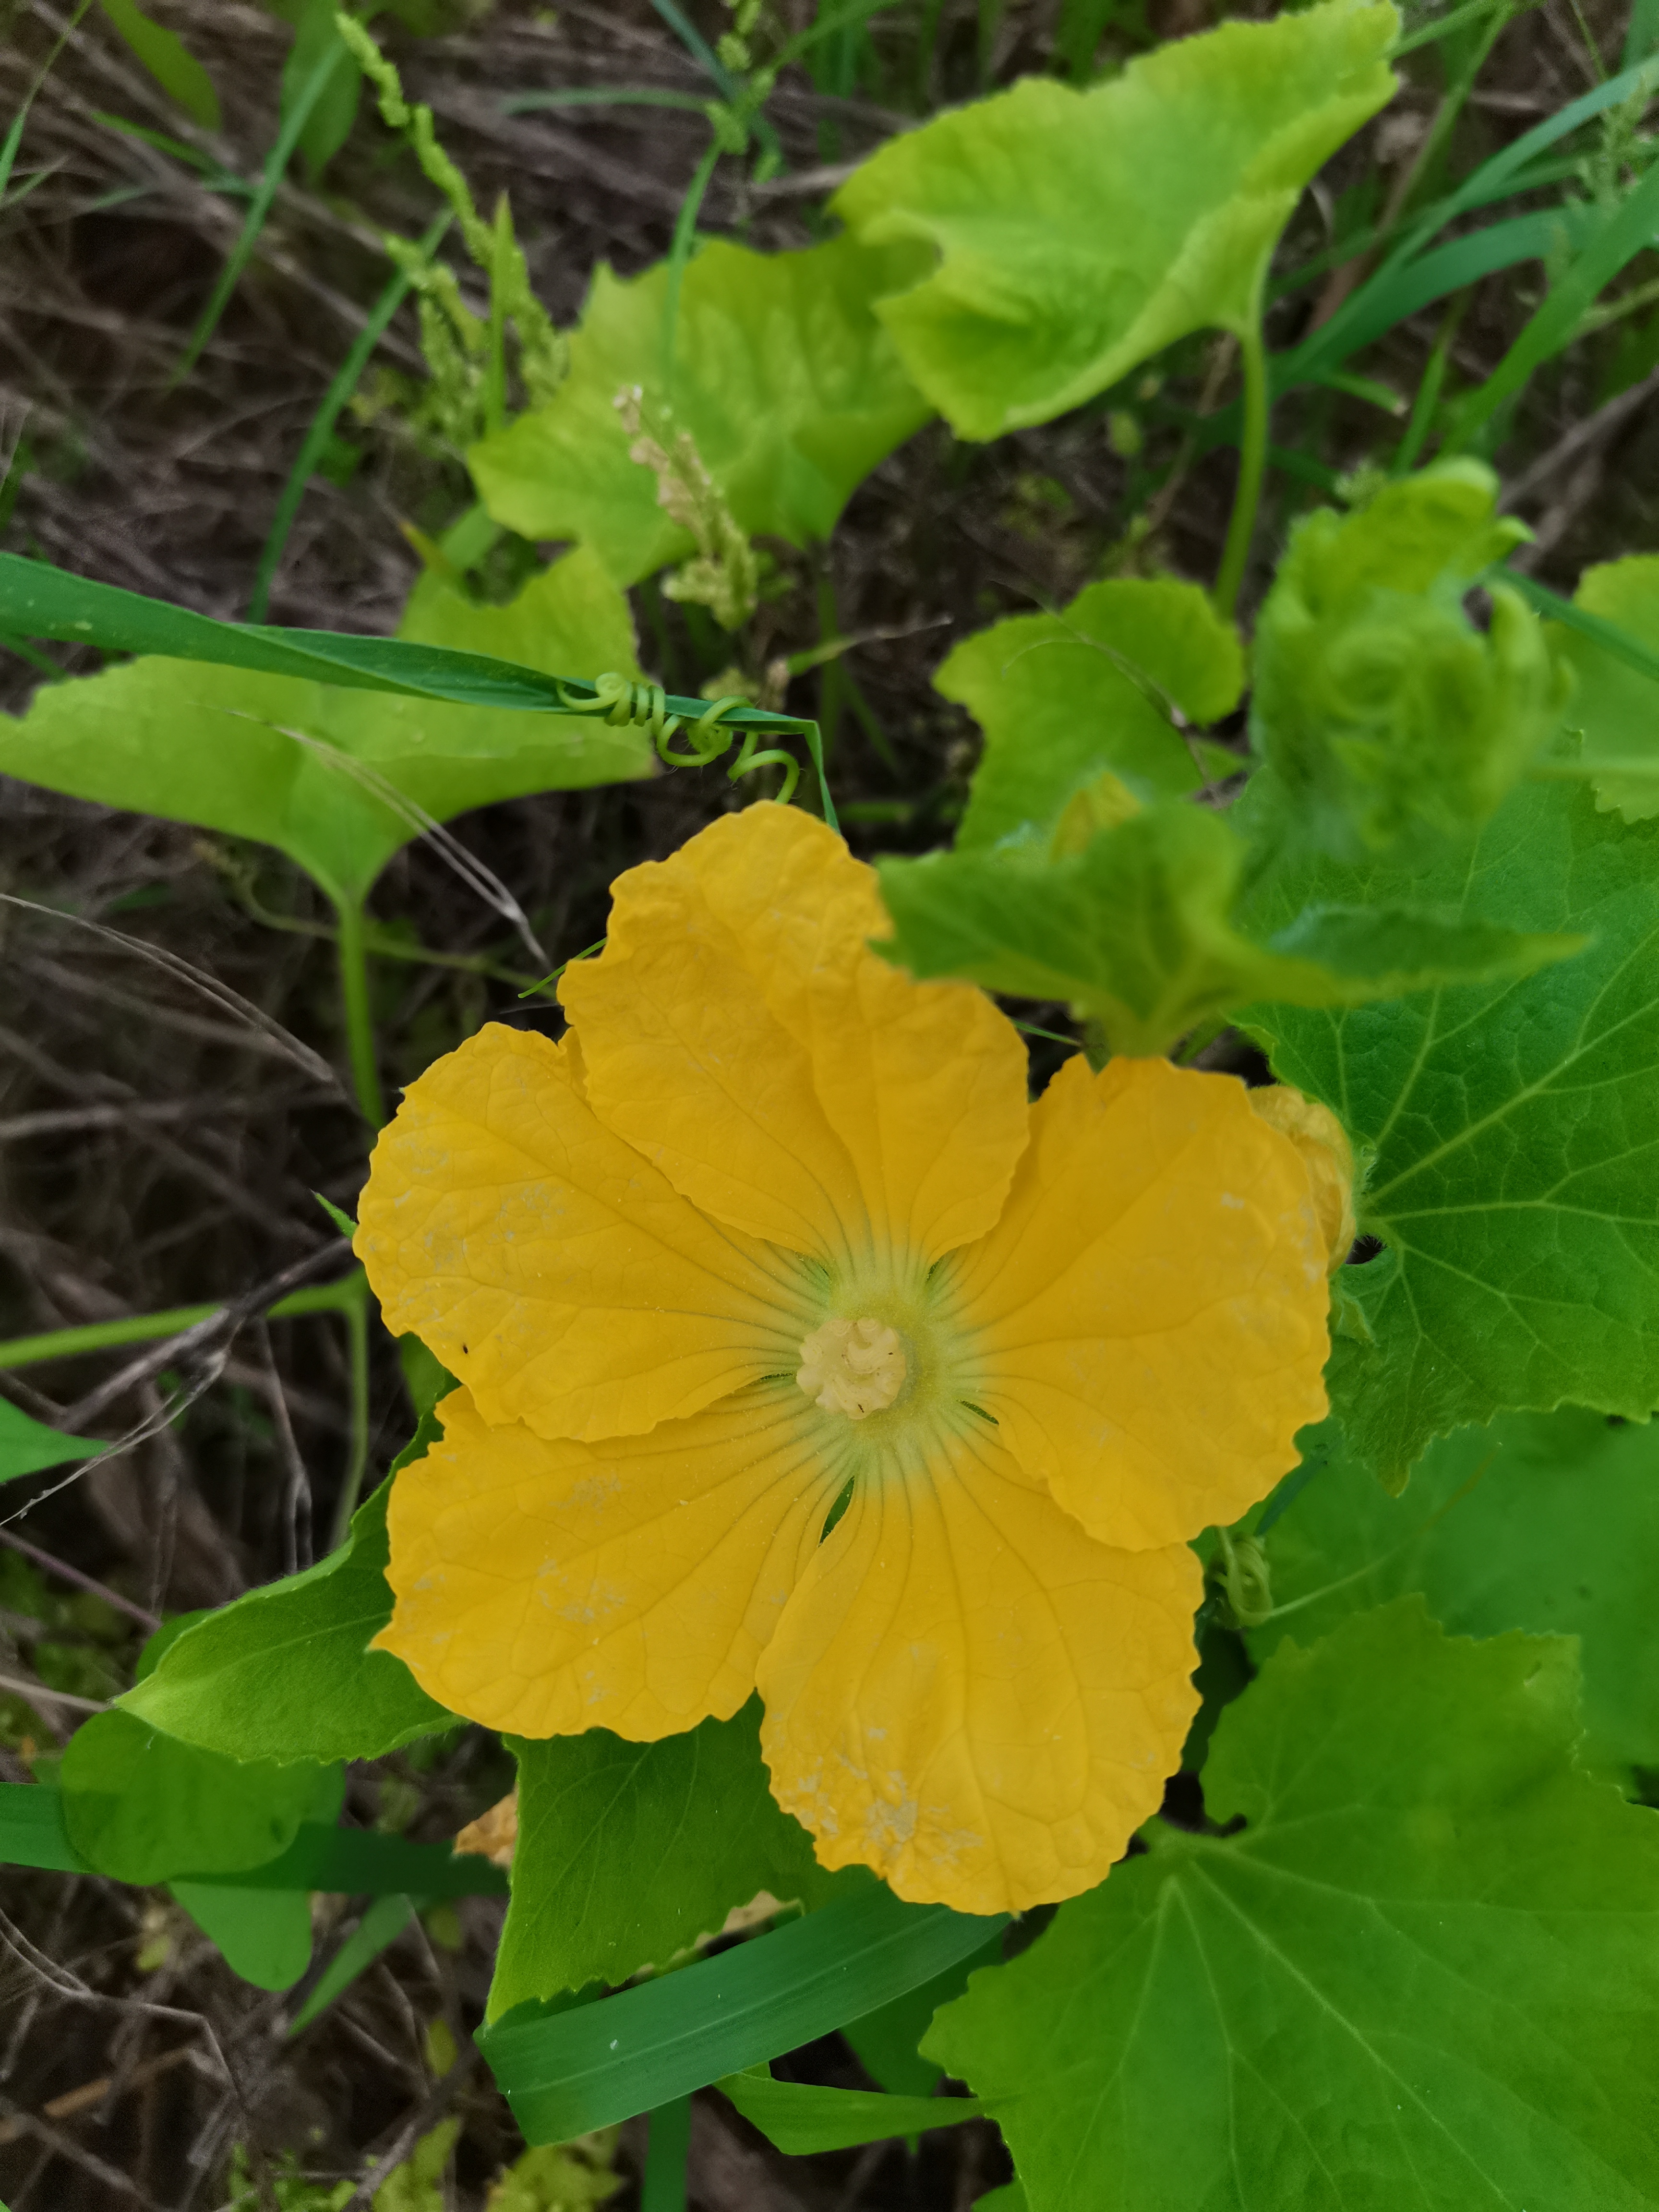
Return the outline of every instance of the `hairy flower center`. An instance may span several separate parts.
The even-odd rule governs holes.
[[[854,1320],[831,1318],[805,1338],[801,1346],[801,1364],[795,1375],[798,1384],[823,1410],[842,1413],[853,1421],[890,1407],[906,1382],[906,1355],[896,1330],[878,1320],[866,1316]]]

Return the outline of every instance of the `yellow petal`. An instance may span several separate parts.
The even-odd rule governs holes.
[[[1234,1520],[1296,1463],[1295,1433],[1327,1411],[1322,1374],[1328,1353],[1326,1249],[1303,1160],[1291,1140],[1258,1118],[1237,1079],[1174,1068],[1164,1060],[1115,1060],[1094,1077],[1079,1057],[1065,1065],[1032,1112],[1032,1140],[996,1229],[955,1262],[954,1310],[975,1350],[976,1401],[997,1419],[1004,1443],[1097,1538],[1134,1548],[1164,1545]]]
[[[652,1740],[734,1713],[753,1691],[757,1661],[817,1539],[842,1479],[818,1449],[823,1426],[792,1383],[759,1385],[687,1420],[663,1424],[647,1436],[593,1444],[539,1438],[524,1425],[489,1426],[464,1390],[441,1402],[444,1440],[398,1474],[388,1508],[394,1614],[375,1644],[395,1652],[441,1704],[492,1728],[536,1738],[602,1726],[633,1740]]]
[[[1344,1265],[1355,1240],[1357,1225],[1353,1194],[1355,1167],[1352,1147],[1343,1127],[1328,1108],[1286,1084],[1251,1088],[1247,1094],[1252,1110],[1295,1144],[1308,1173],[1316,1214],[1328,1243],[1329,1273]]]
[[[1185,1545],[1129,1553],[1093,1541],[1013,1464],[988,1426],[890,1466],[883,1480],[859,1479],[849,1509],[813,1559],[759,1662],[758,1680],[767,1709],[761,1739],[778,1802],[811,1830],[823,1864],[870,1864],[902,1898],[986,1915],[1074,1895],[1100,1882],[1160,1800],[1194,1711],[1193,1616],[1201,1594],[1200,1566]]]
[[[702,1217],[637,1152],[599,1121],[573,1080],[572,1055],[539,1036],[492,1024],[414,1082],[374,1149],[355,1245],[393,1333],[415,1332],[468,1388],[487,1421],[524,1420],[540,1435],[592,1437],[644,1431],[659,1420],[688,1414],[764,1374],[793,1370],[805,1328],[801,1273],[795,1261]]]
[[[640,1148],[699,1207],[740,1229],[834,1263],[864,1255],[872,1231],[878,1249],[932,1258],[983,1232],[996,1218],[1026,1134],[1025,1053],[1015,1030],[975,987],[915,981],[867,950],[866,939],[890,929],[872,873],[823,823],[799,811],[763,802],[714,823],[665,862],[642,865],[617,879],[605,952],[567,969],[560,995],[580,1031],[590,1100],[604,1121]]]

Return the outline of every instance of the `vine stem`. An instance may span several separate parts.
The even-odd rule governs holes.
[[[1259,313],[1239,338],[1243,373],[1243,420],[1239,471],[1225,546],[1213,594],[1218,611],[1224,617],[1232,617],[1254,535],[1267,453],[1270,397],[1267,351]]]
[[[385,1101],[379,1077],[369,1001],[365,913],[361,900],[342,895],[336,901],[338,925],[337,949],[348,1049],[356,1094],[366,1118],[377,1130],[386,1121]]]

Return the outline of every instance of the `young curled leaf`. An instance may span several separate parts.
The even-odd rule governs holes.
[[[1489,629],[1477,629],[1463,606],[1470,584],[1525,534],[1521,526],[1495,517],[1496,479],[1480,463],[1456,460],[1388,486],[1367,506],[1347,516],[1321,508],[1298,523],[1258,623],[1250,731],[1256,752],[1278,779],[1292,834],[1340,860],[1406,859],[1469,836],[1495,809],[1559,723],[1568,686],[1540,623],[1516,592],[1494,583]]]

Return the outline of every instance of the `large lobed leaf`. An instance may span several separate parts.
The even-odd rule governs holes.
[[[1305,1644],[1358,1611],[1405,1593],[1421,1592],[1434,1616],[1451,1632],[1486,1636],[1510,1629],[1577,1636],[1583,1668],[1584,1757],[1603,1765],[1659,1769],[1659,1641],[1653,1634],[1652,1565],[1659,1553],[1659,1430],[1570,1407],[1551,1415],[1513,1414],[1431,1444],[1402,1497],[1391,1498],[1346,1450],[1336,1422],[1328,1420],[1304,1438],[1306,1480],[1265,1534],[1276,1613],[1249,1638],[1257,1656],[1274,1650],[1287,1635]]]
[[[879,307],[911,376],[961,435],[979,440],[1048,419],[1090,398],[1173,340],[1206,325],[1242,333],[1255,325],[1261,282],[1279,236],[1304,186],[1329,155],[1392,95],[1395,82],[1383,58],[1398,27],[1393,7],[1334,3],[1261,24],[1231,23],[1133,60],[1120,77],[1085,92],[1035,76],[890,141],[841,188],[831,208],[871,244],[912,242],[933,249],[938,264]]]
[[[981,2096],[1012,2148],[1030,2212],[1639,2212],[1659,2203],[1659,2103],[1650,2060],[1659,2027],[1659,1817],[1575,1767],[1572,1646],[1512,1633],[1480,1644],[1450,1639],[1409,1598],[1352,1620],[1310,1651],[1286,1644],[1220,1722],[1204,1774],[1206,1812],[1236,1835],[1149,1829],[1149,1851],[1071,1904],[1023,1957],[974,1977],[965,1997],[940,2014],[923,2048]]]
[[[1515,975],[1577,951],[1577,939],[1511,931],[1421,911],[1408,890],[1369,911],[1332,904],[1295,912],[1267,942],[1246,935],[1235,922],[1246,848],[1224,820],[1198,805],[1166,802],[1095,834],[1079,852],[1051,855],[1036,841],[988,852],[970,850],[878,862],[881,892],[895,923],[895,938],[878,948],[921,976],[963,976],[1001,994],[1069,1002],[1081,1017],[1099,1024],[1115,1052],[1154,1054],[1253,998],[1270,996],[1304,1007],[1342,1006],[1433,988],[1449,978]]]
[[[1599,805],[1634,823],[1659,817],[1659,681],[1594,638],[1556,623],[1551,632],[1556,648],[1577,679],[1565,714],[1566,726],[1579,740],[1576,765],[1591,781]],[[1614,626],[1659,658],[1659,556],[1637,556],[1586,569],[1573,602],[1583,613]]]
[[[1248,1010],[1244,1019],[1267,1046],[1276,1073],[1331,1107],[1358,1149],[1374,1153],[1359,1222],[1388,1249],[1341,1279],[1351,1302],[1328,1375],[1334,1405],[1358,1458],[1395,1486],[1431,1439],[1507,1409],[1547,1411],[1568,1403],[1644,1420],[1659,1397],[1659,826],[1623,827],[1560,786],[1524,786],[1511,795],[1469,850],[1429,870],[1351,870],[1319,860],[1282,867],[1263,885],[1250,919],[1270,931],[1311,902],[1337,898],[1358,906],[1407,897],[1443,907],[1462,921],[1584,933],[1593,942],[1578,957],[1514,981],[1451,986],[1388,1009],[1310,1012],[1280,1003]]]
[[[708,243],[685,269],[678,301],[672,375],[664,357],[669,265],[660,263],[629,281],[599,266],[580,326],[570,340],[570,373],[553,400],[473,448],[468,458],[482,496],[494,517],[532,539],[575,538],[593,549],[618,584],[628,585],[696,550],[690,534],[662,510],[654,472],[629,458],[630,441],[614,405],[619,392],[639,386],[655,415],[672,405],[672,428],[688,432],[745,533],[777,536],[798,546],[828,538],[854,487],[929,415],[872,307],[873,293],[893,281],[895,258],[844,239],[798,252],[766,255],[722,240]]]
[[[266,842],[289,854],[337,900],[361,898],[393,853],[421,832],[422,813],[441,820],[502,798],[642,776],[651,772],[651,742],[641,730],[611,728],[599,719],[464,706],[384,691],[346,688],[200,662],[146,657],[97,676],[42,687],[23,719],[0,723],[0,771],[52,789]],[[532,580],[507,607],[478,606],[436,578],[425,578],[413,593],[398,635],[411,641],[483,653],[569,677],[635,672],[635,641],[626,602],[591,553],[576,550]]]

